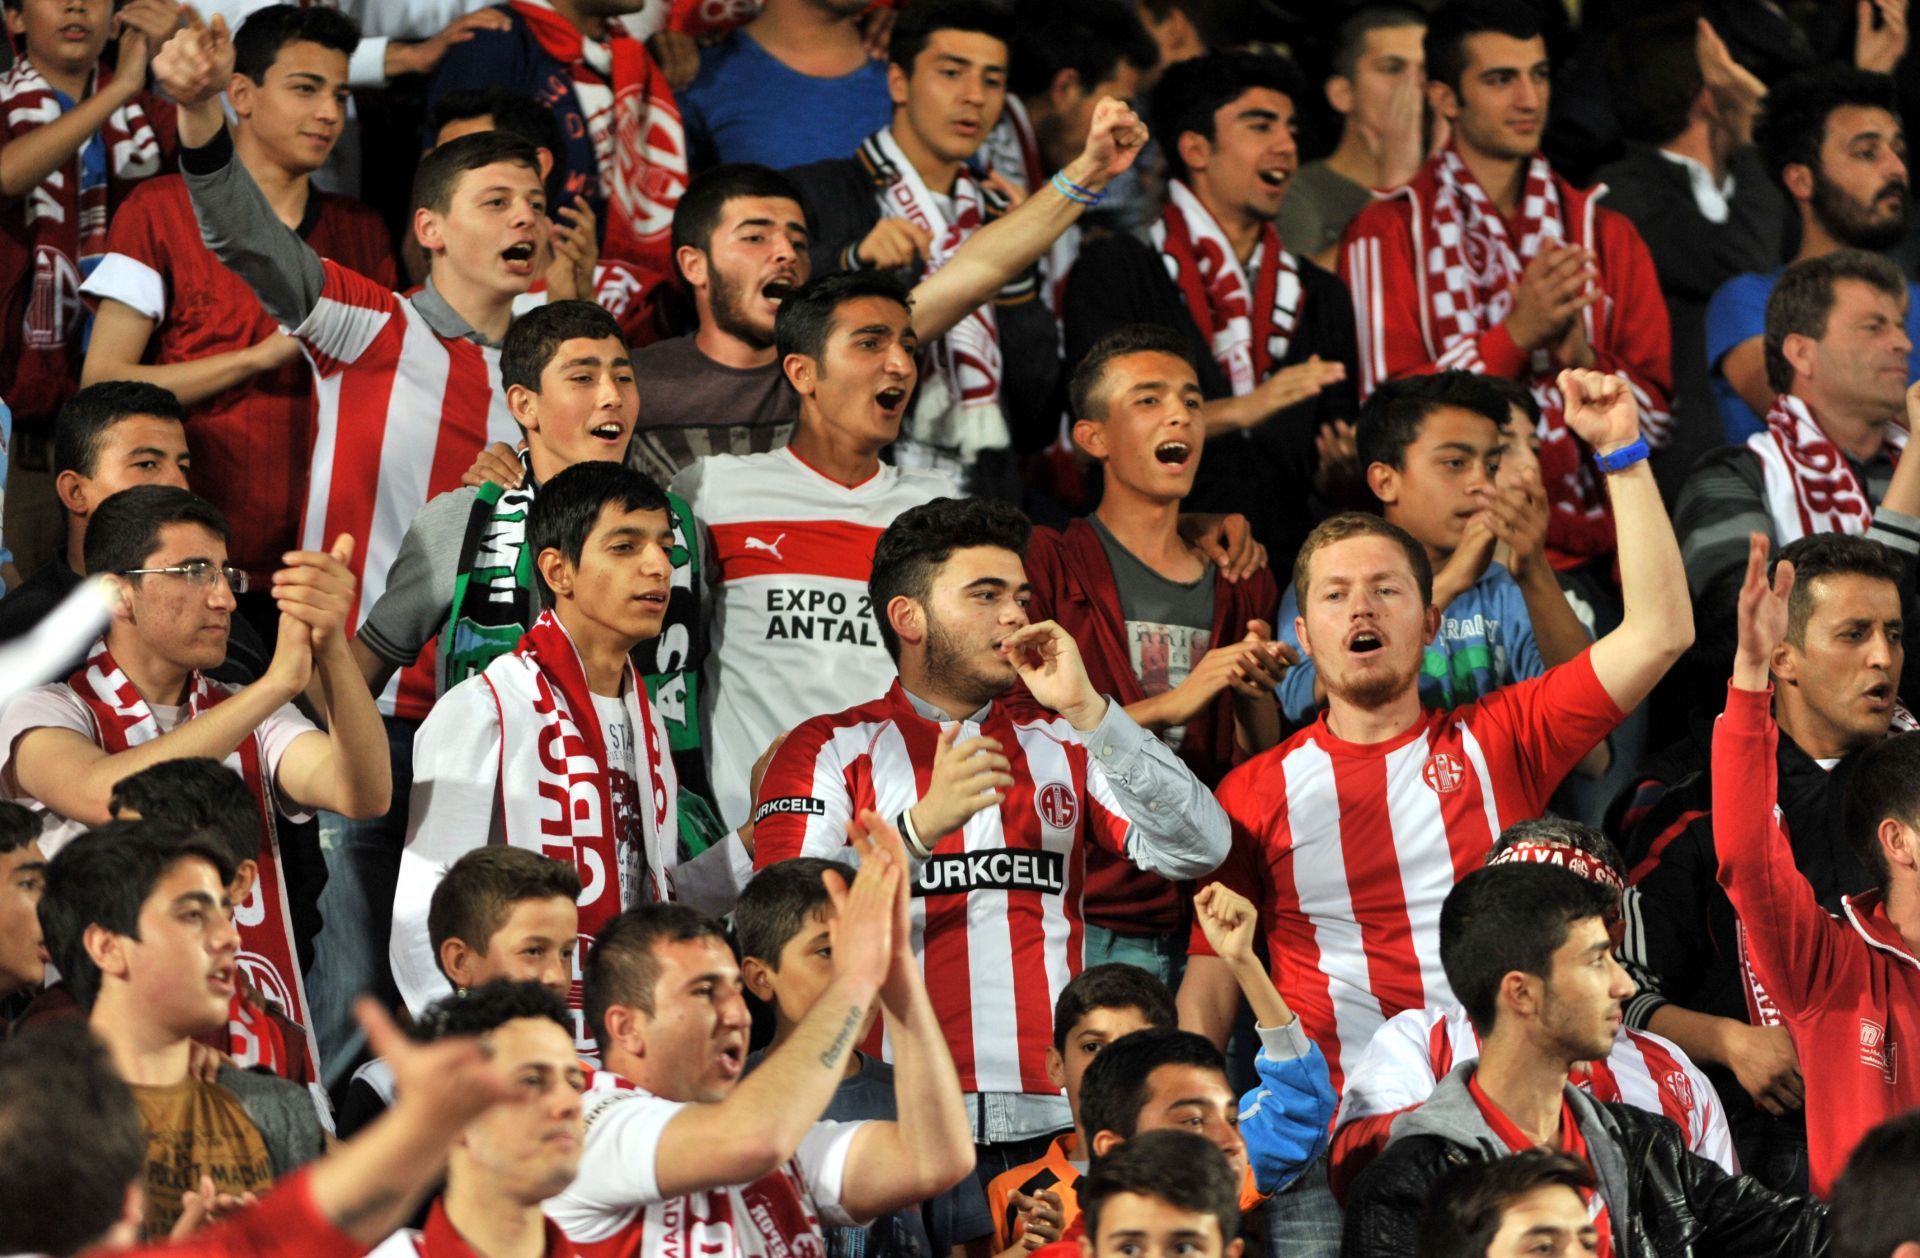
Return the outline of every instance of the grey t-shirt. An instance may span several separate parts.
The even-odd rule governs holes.
[[[1147,696],[1158,695],[1179,686],[1210,648],[1215,606],[1216,569],[1210,562],[1200,579],[1187,584],[1169,580],[1138,559],[1110,533],[1097,516],[1088,519],[1106,552],[1114,577],[1126,626],[1131,666]],[[1185,726],[1174,726],[1160,732],[1164,741],[1177,751],[1184,736]]]
[[[762,453],[786,446],[798,417],[798,400],[776,361],[759,368],[739,369],[713,361],[698,349],[692,333],[648,346],[633,355],[642,409],[628,449],[628,463],[666,487],[679,471],[705,455]]]
[[[414,663],[423,648],[445,629],[453,601],[461,548],[479,489],[462,487],[435,496],[416,514],[404,536],[388,576],[386,587],[358,631],[357,638],[381,659],[401,669]]]
[[[1296,174],[1275,220],[1275,227],[1285,248],[1297,254],[1311,256],[1337,245],[1348,225],[1373,199],[1368,189],[1333,171],[1323,159],[1306,164]]]

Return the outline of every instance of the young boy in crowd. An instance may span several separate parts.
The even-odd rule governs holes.
[[[1226,1158],[1201,1137],[1183,1130],[1157,1130],[1143,1133],[1096,1161],[1083,1185],[1086,1228],[1077,1245],[1081,1258],[1132,1258],[1144,1252],[1193,1258],[1240,1258],[1246,1245],[1239,1235],[1241,1216],[1238,1185]]]
[[[1103,487],[1096,512],[1058,532],[1038,528],[1031,537],[1025,567],[1034,587],[1027,614],[1035,621],[1056,619],[1079,645],[1095,688],[1120,700],[1130,717],[1174,748],[1202,782],[1214,785],[1237,761],[1276,744],[1282,729],[1273,693],[1294,653],[1269,641],[1277,592],[1272,574],[1264,569],[1238,581],[1224,578],[1204,552],[1180,535],[1179,512],[1199,469],[1206,436],[1197,412],[1202,393],[1185,338],[1164,328],[1132,324],[1101,338],[1075,370],[1070,389],[1075,444],[1100,465]],[[1089,852],[1085,905],[1088,961],[1123,961],[1149,969],[1164,982],[1174,982],[1186,905],[1174,883],[1116,857]]]
[[[259,807],[241,775],[210,757],[193,757],[157,763],[115,784],[108,809],[115,820],[151,820],[177,825],[224,844],[236,871],[227,888],[241,942],[234,977],[235,990],[227,1026],[207,1041],[243,1069],[261,1069],[311,1088],[324,1122],[331,1122],[331,1105],[318,1083],[318,1052],[310,1031],[287,1014],[300,1005],[286,988],[279,968],[258,954],[269,948],[282,923],[269,921],[270,902],[263,892],[269,881],[261,879],[260,858],[276,859],[279,853],[262,851]],[[287,912],[284,896],[279,910]]]
[[[142,380],[170,390],[191,413],[190,442],[205,497],[247,527],[234,548],[233,562],[259,580],[272,572],[279,554],[295,545],[306,487],[314,397],[298,341],[284,333],[241,278],[218,261],[202,241],[183,179],[171,173],[145,182],[112,217],[105,257],[81,290],[96,311],[81,381]],[[348,61],[359,40],[359,27],[336,9],[279,4],[253,12],[235,36],[235,73],[226,87],[234,108],[234,153],[270,202],[276,221],[294,232],[316,252],[389,289],[398,284],[387,226],[372,208],[311,186],[342,132],[347,102]]]
[[[174,148],[173,106],[144,91],[149,57],[176,25],[180,6],[167,0],[135,0],[115,13],[107,3],[77,5],[45,0],[5,0],[5,24],[13,54],[12,68],[0,80],[0,294],[0,392],[12,411],[16,432],[42,459],[55,414],[78,385],[86,313],[78,294],[82,282],[105,254],[109,217],[140,181],[159,173]],[[6,529],[16,552],[34,536],[24,527],[29,494],[10,494]],[[21,490],[27,450],[15,448],[11,462],[14,490]],[[118,33],[114,69],[101,64],[105,44]],[[20,552],[34,566],[54,549],[51,545]]]
[[[390,960],[402,997],[418,1012],[448,990],[427,927],[431,898],[449,863],[468,850],[492,842],[541,851],[576,864],[582,874],[579,932],[590,939],[627,906],[674,898],[674,868],[678,860],[677,781],[662,722],[629,656],[636,645],[658,635],[668,600],[672,527],[663,490],[622,463],[597,461],[575,464],[545,483],[527,512],[522,562],[536,569],[539,597],[547,606],[510,651],[446,693],[423,724],[416,744],[411,822],[395,895]],[[556,813],[549,801],[555,797],[591,801]],[[565,756],[556,762],[547,748],[558,739]],[[583,1023],[578,1041],[591,1047]]]
[[[834,977],[831,929],[837,914],[823,874],[852,872],[834,861],[802,857],[781,862],[758,872],[739,897],[733,917],[745,988],[773,1012],[774,1032],[769,1051],[782,1047]],[[826,1235],[831,1258],[920,1254],[941,1258],[987,1238],[994,1230],[977,1177],[970,1175],[916,1209],[898,1210],[861,1228],[832,1228]],[[849,1056],[845,1077],[822,1117],[831,1121],[896,1120],[892,1067],[857,1050]],[[864,1037],[880,1011],[871,1009],[856,1038]],[[749,1063],[750,1069],[765,1054],[758,1054]]]
[[[36,908],[45,885],[46,861],[38,846],[39,824],[30,811],[18,804],[0,801],[0,1039],[8,1032],[7,1010],[17,997],[22,1000],[43,982],[42,937]]]
[[[573,1051],[571,1018],[563,997],[541,983],[499,980],[443,1000],[427,1011],[417,1036],[429,1044],[452,1036],[475,1037],[489,1058],[521,1086],[518,1096],[473,1120],[454,1143],[446,1165],[445,1185],[430,1207],[422,1230],[402,1229],[372,1250],[373,1258],[471,1258],[475,1255],[539,1254],[540,1258],[573,1258],[575,1250],[556,1224],[542,1214],[542,1203],[564,1189],[577,1172],[584,1137],[581,1106],[587,1071]]]
[[[1551,1255],[1555,1258],[1600,1252],[1598,1231],[1584,1201],[1597,1189],[1594,1171],[1582,1160],[1564,1153],[1535,1148],[1490,1162],[1476,1162],[1456,1168],[1433,1185],[1419,1229],[1414,1258],[1519,1258],[1523,1255]]]
[[[455,861],[434,889],[428,911],[428,931],[435,961],[456,995],[499,981],[536,982],[564,1001],[577,975],[579,871],[574,864],[517,847],[493,845],[472,849]],[[360,1066],[351,1077],[336,1116],[341,1138],[349,1138],[394,1104],[394,1077],[389,1063],[377,1057]]]
[[[987,1191],[994,1224],[995,1250],[1026,1252],[1057,1239],[1069,1220],[1078,1214],[1078,1182],[1087,1163],[1087,1140],[1080,1123],[1080,1084],[1088,1065],[1110,1042],[1139,1029],[1176,1027],[1178,1018],[1170,990],[1150,972],[1130,964],[1108,963],[1087,967],[1064,988],[1053,1012],[1053,1046],[1047,1057],[1048,1077],[1064,1091],[1073,1115],[1074,1129],[1055,1138],[1044,1157],[1001,1173],[990,1181]]]
[[[123,1080],[132,1087],[147,1135],[145,1230],[149,1239],[165,1238],[182,1210],[182,1196],[208,1176],[223,1195],[256,1192],[322,1152],[323,1132],[305,1088],[225,1063],[211,1083],[189,1069],[193,1039],[225,1026],[234,994],[239,940],[227,891],[235,872],[220,840],[160,821],[111,822],[63,848],[50,864],[39,912],[49,951]]]
[[[1497,386],[1467,372],[1444,372],[1383,384],[1361,411],[1356,439],[1367,482],[1385,518],[1411,535],[1425,548],[1434,572],[1433,605],[1443,610],[1439,632],[1426,647],[1420,674],[1421,701],[1428,706],[1450,708],[1484,696],[1501,686],[1538,675],[1586,650],[1590,640],[1558,584],[1544,551],[1548,503],[1531,450],[1509,440],[1510,403]],[[1286,718],[1295,725],[1310,723],[1326,697],[1312,658],[1291,668],[1279,691]],[[1280,604],[1279,637],[1298,650],[1298,592],[1290,584]],[[1507,563],[1493,561],[1496,543],[1507,546]]]

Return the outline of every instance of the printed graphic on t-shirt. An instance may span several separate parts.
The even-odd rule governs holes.
[[[1211,634],[1209,629],[1129,619],[1126,623],[1132,668],[1144,691],[1150,697],[1165,693],[1181,685],[1210,647]],[[1184,739],[1185,725],[1168,727],[1160,732],[1161,740],[1177,751]]]
[[[189,1079],[170,1086],[135,1087],[134,1094],[148,1138],[145,1184],[147,1203],[145,1234],[148,1240],[164,1240],[181,1215],[183,1193],[198,1188],[201,1176],[210,1176],[220,1193],[264,1192],[273,1182],[272,1166],[263,1139],[235,1096],[220,1086]]]
[[[594,695],[594,703],[603,727],[614,812],[613,825],[621,904],[631,905],[644,900],[644,835],[638,785],[635,734],[622,700]]]

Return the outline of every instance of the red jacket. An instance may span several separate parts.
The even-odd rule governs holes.
[[[1360,395],[1363,400],[1384,381],[1437,371],[1442,350],[1431,325],[1428,272],[1423,259],[1432,247],[1431,218],[1439,187],[1435,158],[1409,184],[1370,204],[1350,225],[1340,248],[1339,273],[1352,292],[1360,344]],[[1670,433],[1671,345],[1669,318],[1650,252],[1630,220],[1597,204],[1605,187],[1578,190],[1556,176],[1569,242],[1594,251],[1604,298],[1588,309],[1587,327],[1598,370],[1623,376],[1633,387],[1640,405],[1642,430],[1651,446],[1664,446]],[[1611,511],[1586,447],[1565,428],[1556,411],[1542,420],[1541,470],[1554,506],[1547,539],[1555,567],[1569,567],[1614,550]],[[1539,373],[1533,356],[1516,345],[1503,323],[1495,323],[1476,337],[1475,353],[1457,365],[1526,382],[1555,375],[1552,369]]]
[[[1804,1076],[1811,1189],[1825,1197],[1861,1136],[1880,1122],[1920,1105],[1920,1065],[1909,1058],[1920,1041],[1920,963],[1889,919],[1878,891],[1844,898],[1842,918],[1823,911],[1796,865],[1775,804],[1777,728],[1770,713],[1771,692],[1730,688],[1726,712],[1715,726],[1712,753],[1714,831],[1720,879],[1741,921],[1740,936],[1757,976],[1776,1003],[1791,1033]]]
[[[1075,519],[1064,532],[1038,527],[1031,537],[1024,567],[1033,586],[1029,614],[1034,621],[1054,619],[1076,640],[1095,688],[1126,706],[1147,698],[1134,671],[1119,592],[1105,548],[1094,528],[1084,519]],[[1151,935],[1179,929],[1185,921],[1185,905],[1174,883],[1095,848],[1088,853],[1085,919],[1128,937]],[[1178,755],[1202,782],[1213,787],[1237,762],[1231,697],[1223,694],[1213,704],[1210,713],[1189,723]],[[1235,583],[1216,578],[1211,644],[1218,646],[1244,636],[1249,619],[1273,620],[1279,595],[1272,571],[1262,570]]]

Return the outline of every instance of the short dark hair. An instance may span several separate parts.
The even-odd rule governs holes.
[[[431,896],[428,915],[428,930],[436,966],[445,940],[458,938],[483,957],[487,953],[492,936],[505,925],[515,906],[526,901],[557,899],[577,902],[582,888],[577,868],[571,863],[550,858],[530,849],[501,844],[490,844],[466,852],[447,869]]]
[[[1215,113],[1251,90],[1265,88],[1286,95],[1298,113],[1306,104],[1305,81],[1291,60],[1274,53],[1231,50],[1213,52],[1168,66],[1151,92],[1151,115],[1159,135],[1170,178],[1189,179],[1188,168],[1179,153],[1179,138],[1188,131],[1200,134],[1210,142],[1215,141]]]
[[[501,162],[519,165],[539,174],[538,154],[534,146],[518,136],[499,129],[462,136],[432,149],[423,155],[416,169],[411,200],[411,209],[425,208],[444,215],[450,208],[454,190],[461,176],[468,172]]]
[[[0,801],[0,854],[7,854],[21,849],[38,839],[41,833],[40,819],[32,810],[12,801]]]
[[[1374,391],[1362,407],[1356,425],[1357,451],[1363,468],[1377,462],[1398,469],[1404,466],[1404,450],[1417,439],[1427,416],[1444,408],[1460,409],[1482,415],[1502,431],[1510,418],[1508,399],[1486,378],[1467,371],[1447,371],[1388,381]]]
[[[1493,1031],[1501,982],[1509,972],[1521,972],[1549,979],[1555,952],[1566,942],[1571,925],[1587,918],[1611,919],[1619,909],[1617,893],[1550,864],[1511,863],[1487,866],[1470,873],[1451,890],[1441,909],[1439,942],[1442,965],[1450,986],[1482,1037]]]
[[[542,485],[529,510],[526,531],[529,546],[536,557],[548,548],[557,549],[573,565],[580,564],[588,540],[605,507],[614,506],[621,511],[667,511],[671,517],[671,508],[665,492],[648,476],[619,462],[589,461],[570,466]],[[554,595],[536,566],[536,574],[542,594],[550,604]]]
[[[1416,1239],[1415,1258],[1484,1258],[1507,1209],[1517,1200],[1545,1187],[1564,1186],[1582,1195],[1596,1190],[1595,1175],[1585,1162],[1564,1153],[1530,1150],[1510,1156],[1452,1167],[1436,1179],[1429,1190]]]
[[[1786,640],[1804,649],[1806,629],[1814,604],[1813,583],[1829,577],[1855,575],[1889,583],[1897,595],[1903,595],[1905,581],[1901,560],[1885,545],[1868,537],[1835,533],[1808,534],[1777,550],[1769,564],[1770,579],[1780,562],[1787,561],[1794,565],[1794,583],[1789,596],[1789,614]]]
[[[1072,418],[1102,420],[1106,418],[1107,397],[1104,390],[1107,368],[1117,359],[1139,353],[1158,353],[1173,356],[1195,368],[1193,350],[1185,337],[1165,326],[1156,324],[1131,324],[1116,329],[1101,337],[1089,350],[1074,370],[1068,386]]]
[[[225,515],[210,502],[182,488],[161,485],[132,486],[108,497],[93,512],[84,538],[84,560],[88,574],[116,573],[141,567],[160,545],[160,532],[169,525],[193,523],[219,535],[225,543],[232,537]]]
[[[1492,865],[1506,851],[1522,844],[1551,844],[1567,846],[1591,855],[1624,881],[1627,871],[1623,856],[1613,841],[1599,828],[1576,820],[1549,815],[1517,822],[1508,826],[1496,837],[1489,850],[1486,863]]]
[[[1889,887],[1891,872],[1877,834],[1882,820],[1893,817],[1910,826],[1920,827],[1920,731],[1893,734],[1860,752],[1846,786],[1843,810],[1845,828],[1857,855],[1883,892]]]
[[[1541,408],[1538,400],[1528,385],[1509,377],[1488,375],[1479,377],[1503,399],[1509,409],[1518,408],[1531,424],[1537,425],[1541,416]],[[1503,427],[1511,420],[1510,414],[1503,413],[1500,421]]]
[[[1110,1131],[1124,1139],[1131,1139],[1138,1129],[1139,1117],[1148,1100],[1150,1075],[1157,1069],[1167,1065],[1189,1066],[1226,1073],[1225,1057],[1208,1039],[1189,1031],[1156,1028],[1139,1030],[1115,1040],[1096,1055],[1081,1078],[1081,1125],[1090,1143],[1101,1132]]]
[[[1106,1204],[1118,1195],[1131,1194],[1158,1199],[1179,1210],[1212,1216],[1218,1222],[1222,1246],[1236,1239],[1240,1225],[1239,1193],[1241,1185],[1220,1149],[1194,1131],[1156,1130],[1136,1135],[1094,1162],[1075,1188],[1088,1240],[1098,1245],[1100,1216]]]
[[[892,522],[877,541],[868,585],[870,604],[884,645],[896,663],[900,657],[900,643],[888,620],[887,605],[895,597],[903,595],[925,605],[936,572],[957,550],[975,547],[999,547],[1014,552],[1024,560],[1032,525],[1018,509],[1002,502],[985,499],[940,498],[908,509]]]
[[[519,138],[535,148],[548,150],[559,166],[565,147],[565,138],[555,113],[526,92],[495,86],[446,92],[433,103],[430,120],[432,136],[436,136],[450,124],[483,117],[491,119],[495,131]]]
[[[834,906],[822,876],[829,871],[840,873],[850,884],[854,871],[842,863],[822,858],[800,857],[779,861],[757,872],[741,892],[732,916],[740,956],[757,958],[777,973],[785,946]]]
[[[0,1044],[0,1186],[0,1251],[66,1256],[91,1247],[121,1217],[128,1187],[142,1178],[149,1144],[133,1094],[115,1069],[104,1046],[80,1019],[31,1027]]]
[[[1053,1047],[1063,1053],[1072,1030],[1089,1013],[1103,1009],[1133,1009],[1139,1011],[1152,1028],[1177,1028],[1178,1018],[1173,996],[1166,984],[1153,974],[1135,965],[1114,962],[1087,967],[1064,987],[1056,1002],[1053,1025]]]
[[[660,967],[656,952],[657,944],[713,938],[727,941],[723,925],[686,904],[666,902],[639,906],[624,911],[598,934],[583,967],[583,1013],[589,1030],[593,1033],[604,1057],[611,1039],[606,1026],[606,1014],[613,1006],[629,1006],[652,1015]]]
[[[1910,297],[1907,281],[1897,265],[1883,255],[1855,248],[1842,248],[1829,253],[1795,262],[1786,268],[1772,288],[1765,309],[1763,348],[1768,388],[1781,395],[1791,391],[1795,371],[1784,353],[1784,340],[1792,334],[1818,339],[1824,338],[1835,302],[1837,282],[1848,279],[1860,282],[1897,300],[1904,310]]]
[[[431,1005],[414,1028],[415,1038],[426,1042],[454,1036],[481,1036],[511,1021],[526,1018],[549,1020],[566,1032],[570,1041],[574,1034],[574,1022],[566,1003],[558,994],[538,982],[497,979],[472,989],[447,996]]]
[[[260,85],[284,46],[296,42],[311,42],[351,58],[362,36],[358,24],[337,9],[286,4],[277,4],[257,10],[247,17],[233,36],[234,72]]]
[[[1920,1240],[1920,1197],[1912,1190],[1920,1171],[1920,1111],[1911,1111],[1880,1123],[1859,1140],[1831,1191],[1829,1223],[1834,1258],[1887,1258],[1903,1244]]]
[[[941,30],[956,30],[983,34],[1000,41],[1011,49],[1015,18],[1011,8],[1000,0],[912,0],[901,9],[892,31],[888,51],[889,61],[911,77],[916,59],[930,42],[932,35]]]
[[[1771,86],[1754,129],[1754,141],[1776,179],[1782,178],[1787,165],[1800,164],[1818,171],[1829,118],[1836,110],[1850,106],[1881,109],[1900,117],[1897,85],[1891,76],[1833,62],[1787,76]]]
[[[1628,139],[1652,145],[1666,144],[1684,131],[1703,84],[1696,51],[1698,8],[1687,6],[1642,17],[1619,28],[1607,42],[1603,65],[1622,133]]]
[[[1330,75],[1353,79],[1368,37],[1373,31],[1413,26],[1425,27],[1428,17],[1419,9],[1407,3],[1373,3],[1357,8],[1336,28],[1331,45],[1329,63]]]
[[[1520,0],[1452,0],[1431,13],[1423,43],[1427,74],[1430,81],[1443,83],[1458,93],[1461,88],[1461,79],[1468,63],[1465,41],[1474,35],[1494,33],[1518,40],[1529,40],[1543,35],[1543,29],[1536,13]]]
[[[674,210],[671,227],[671,246],[674,251],[689,246],[710,254],[713,234],[718,228],[728,202],[742,198],[791,200],[798,204],[811,233],[812,222],[806,200],[799,186],[785,174],[763,165],[748,163],[725,163],[704,171],[690,182]]]
[[[1396,542],[1406,554],[1424,606],[1432,604],[1433,576],[1432,565],[1424,547],[1403,529],[1372,513],[1349,511],[1330,516],[1310,531],[1295,556],[1292,576],[1296,600],[1303,613],[1307,602],[1311,558],[1318,551],[1338,542],[1361,536],[1380,536]]]
[[[1152,70],[1159,62],[1159,47],[1141,21],[1136,6],[1123,0],[1051,0],[1044,4],[1027,4],[1016,8],[1008,86],[1013,95],[1031,97],[1045,93],[1062,70],[1075,70],[1083,90],[1090,92],[1098,84],[1112,78],[1122,61],[1143,73]]]
[[[129,418],[148,415],[185,425],[186,410],[172,391],[143,381],[116,380],[96,383],[78,391],[62,405],[55,423],[53,457],[55,474],[69,470],[88,478],[94,474],[107,430]]]
[[[94,923],[117,935],[138,940],[140,911],[153,890],[181,860],[202,859],[214,868],[223,887],[231,882],[235,872],[224,843],[176,824],[145,820],[111,822],[81,835],[62,848],[49,863],[45,888],[37,910],[46,946],[80,1007],[90,1012],[99,993],[101,974],[83,945],[85,930]]]
[[[262,844],[261,803],[252,795],[241,775],[211,757],[190,757],[161,761],[114,783],[109,800],[109,815],[119,819],[123,811],[131,811],[141,819],[175,824],[221,843],[236,869],[242,861],[260,860]]]
[[[517,385],[539,394],[542,373],[566,340],[614,338],[625,350],[627,341],[615,317],[595,302],[584,300],[559,300],[536,307],[514,319],[503,341],[500,356],[500,372],[503,389]]]
[[[894,272],[861,270],[816,276],[787,295],[780,303],[775,322],[776,353],[781,360],[794,353],[822,361],[838,308],[847,302],[875,296],[896,303],[910,314],[913,307],[910,287]]]

